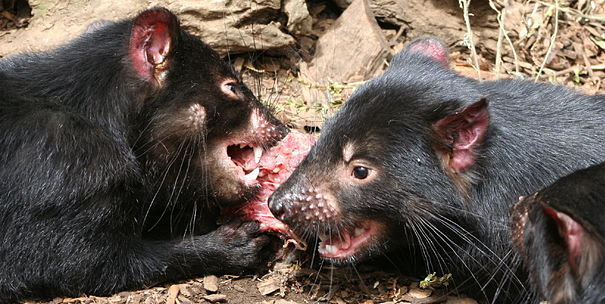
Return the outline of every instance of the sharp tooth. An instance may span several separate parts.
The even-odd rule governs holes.
[[[319,234],[319,239],[322,241],[324,241],[328,239],[328,236],[325,234]]]
[[[260,147],[255,146],[254,148],[253,146],[255,161],[257,163],[259,163],[262,155],[263,153],[263,149]]]
[[[240,145],[239,143],[239,148],[243,149],[244,147],[245,149],[246,145],[242,143]]]
[[[327,253],[333,254],[337,252],[338,250],[338,248],[336,246],[332,245],[328,245],[324,246],[326,247],[325,249]]]
[[[260,171],[260,168],[256,168],[251,172],[245,175],[246,178],[249,179],[253,180],[257,179],[258,176]]]
[[[356,237],[364,233],[365,231],[365,229],[363,228],[355,228],[354,232],[354,236],[356,236]]]

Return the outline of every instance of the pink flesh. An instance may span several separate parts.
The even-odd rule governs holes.
[[[273,216],[268,206],[267,201],[271,194],[276,190],[279,185],[287,179],[297,166],[305,157],[316,140],[314,136],[294,131],[291,131],[283,140],[269,150],[264,152],[259,164],[260,170],[258,180],[261,188],[256,197],[252,200],[232,213],[245,219],[258,221],[261,225],[261,231],[273,231],[278,232],[290,237],[294,237],[289,231],[286,225]]]

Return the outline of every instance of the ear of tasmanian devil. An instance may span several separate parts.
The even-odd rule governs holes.
[[[132,28],[129,46],[129,54],[134,69],[139,76],[153,85],[157,87],[161,87],[165,78],[166,72],[170,65],[170,56],[176,45],[179,25],[175,16],[166,9],[158,8],[145,11],[135,18]]]
[[[445,117],[439,120],[433,124],[432,128],[438,144],[437,152],[445,162],[448,169],[455,173],[461,173],[470,169],[475,163],[478,150],[483,142],[489,125],[489,119],[488,104],[485,98],[465,108],[460,111]]]
[[[584,227],[583,225],[570,216],[564,213],[547,206],[543,206],[544,213],[554,221],[558,228],[558,232],[563,242],[562,247],[567,249],[567,258],[569,266],[575,277],[581,280],[589,280],[592,276],[592,270],[596,269],[598,261],[602,254],[599,244]]]
[[[447,47],[445,45],[442,41],[436,38],[432,37],[427,37],[414,40],[404,49],[404,52],[413,53],[419,54],[432,59],[438,62],[444,66],[449,68],[449,59]]]

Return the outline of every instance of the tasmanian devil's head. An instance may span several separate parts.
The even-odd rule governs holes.
[[[292,175],[274,194],[270,201],[271,210],[303,237],[322,239],[318,248],[320,255],[335,262],[351,262],[380,251],[395,240],[403,241],[411,234],[423,239],[435,227],[426,224],[455,211],[451,197],[461,196],[470,190],[477,153],[484,140],[489,120],[486,100],[475,90],[475,82],[457,75],[448,69],[447,51],[440,40],[429,38],[416,40],[396,56],[385,74],[370,81],[358,89],[333,118],[327,121],[318,142]]]
[[[242,82],[230,65],[224,62],[209,46],[182,30],[176,17],[166,9],[152,9],[144,12],[131,21],[128,44],[124,61],[130,76],[129,80],[136,89],[130,120],[134,130],[131,135],[133,149],[138,159],[143,163],[148,184],[160,193],[169,193],[173,199],[188,197],[210,197],[223,204],[240,203],[252,197],[257,189],[258,163],[264,150],[273,145],[287,133],[287,129],[277,120],[268,111]]]

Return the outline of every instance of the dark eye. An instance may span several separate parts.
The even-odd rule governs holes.
[[[225,88],[229,90],[234,93],[236,93],[237,89],[235,84],[233,83],[228,83],[230,84],[225,84]]]
[[[368,177],[369,173],[369,169],[365,167],[358,166],[353,168],[353,176],[358,179],[364,179]]]
[[[239,88],[239,87],[238,83],[232,80],[226,80],[228,81],[224,81],[221,85],[221,89],[224,94],[232,98],[238,98]]]

